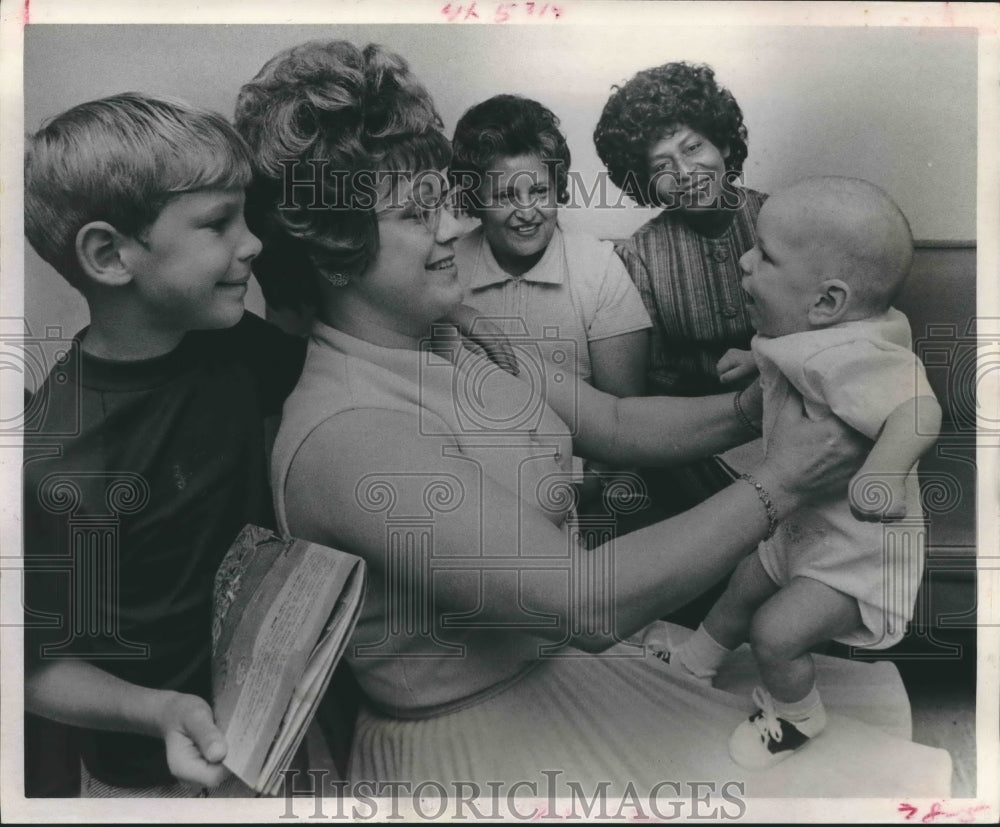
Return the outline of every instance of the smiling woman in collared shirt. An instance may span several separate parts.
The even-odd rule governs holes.
[[[466,196],[463,203],[470,216],[481,220],[481,225],[459,241],[456,252],[460,273],[469,284],[467,302],[485,315],[504,319],[501,325],[510,336],[524,329],[531,337],[542,338],[546,328],[556,328],[560,337],[577,343],[577,375],[600,390],[621,397],[643,393],[650,322],[639,295],[609,243],[558,226],[558,207],[568,199],[566,179],[571,155],[555,115],[538,102],[515,95],[498,95],[467,110],[457,125],[453,142],[452,178]]]
[[[599,390],[621,397],[644,394],[651,323],[638,292],[610,243],[582,233],[563,230],[558,224],[558,207],[568,199],[567,182],[570,152],[556,116],[539,102],[516,95],[497,95],[467,110],[455,128],[451,175],[468,215],[480,219],[482,224],[455,244],[460,277],[468,284],[465,302],[498,325],[513,341],[559,339],[575,353],[573,373]],[[575,461],[574,468],[581,504],[597,493],[597,465]]]

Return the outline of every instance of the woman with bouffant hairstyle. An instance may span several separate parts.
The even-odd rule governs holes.
[[[662,463],[708,454],[745,436],[729,394],[703,399],[615,399],[569,377],[540,383],[496,369],[479,353],[460,347],[428,349],[428,336],[464,297],[453,254],[459,224],[446,207],[445,146],[433,104],[400,58],[381,49],[336,42],[311,44],[279,54],[240,95],[236,122],[259,162],[252,209],[267,223],[264,244],[278,245],[264,275],[272,291],[284,277],[293,298],[309,289],[319,299],[302,376],[285,405],[271,463],[277,520],[283,532],[357,553],[368,562],[365,604],[345,656],[364,696],[351,747],[349,780],[435,785],[511,801],[561,771],[569,781],[621,796],[629,783],[644,797],[665,779],[742,777],[739,768],[705,761],[699,746],[721,740],[743,715],[738,698],[676,681],[643,646],[620,643],[698,591],[752,548],[782,516],[815,497],[842,490],[862,457],[860,444],[832,418],[811,423],[796,405],[785,406],[768,459],[754,472],[755,483],[739,480],[703,509],[585,553],[565,490],[573,448],[602,461]],[[784,791],[828,794],[848,782],[851,794],[865,794],[865,778],[879,775],[866,746],[827,774],[788,768],[788,776],[747,782],[746,794]],[[348,208],[313,209],[311,191],[288,198],[281,175],[290,162],[325,167],[323,196]],[[887,739],[869,726],[865,738]]]
[[[345,41],[313,41],[274,56],[240,92],[235,115],[236,125],[256,154],[255,177],[247,199],[248,223],[267,243],[254,268],[269,304],[276,307],[316,305],[320,298],[320,275],[334,273],[345,280],[364,271],[374,259],[378,245],[377,217],[373,209],[375,188],[405,170],[446,168],[452,151],[428,92],[413,78],[402,58],[373,44],[362,50]]]

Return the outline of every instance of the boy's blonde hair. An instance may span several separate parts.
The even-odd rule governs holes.
[[[25,168],[25,234],[37,253],[79,290],[87,286],[76,255],[76,235],[90,221],[106,221],[122,233],[136,238],[153,223],[169,201],[180,194],[206,188],[247,187],[251,176],[250,156],[244,142],[222,115],[167,98],[159,98],[132,92],[83,103],[53,118],[26,141]]]

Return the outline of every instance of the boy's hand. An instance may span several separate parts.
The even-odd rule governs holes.
[[[221,763],[227,752],[227,745],[223,734],[216,726],[211,708],[202,698],[194,695],[175,693],[168,693],[159,716],[159,724],[165,744],[167,761],[171,773],[180,781],[204,787],[215,787],[226,777],[227,771]]]
[[[721,357],[716,366],[717,373],[721,382],[729,384],[758,375],[758,369],[751,351],[731,348]]]
[[[451,312],[446,319],[457,327],[463,337],[479,346],[491,360],[504,370],[517,376],[519,371],[516,356],[508,338],[498,326],[473,308],[461,304]]]
[[[897,474],[880,474],[863,468],[851,480],[848,493],[851,512],[857,520],[869,522],[896,522],[906,516],[906,483],[905,476]]]

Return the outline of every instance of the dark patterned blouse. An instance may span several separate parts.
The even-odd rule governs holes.
[[[748,349],[754,332],[744,304],[738,259],[756,243],[755,222],[766,195],[743,187],[741,202],[733,222],[719,238],[703,237],[688,226],[677,212],[665,210],[637,230],[631,238],[619,245],[618,252],[637,287],[653,323],[647,392],[652,395],[707,395],[731,390],[718,381],[715,364],[729,348]]]

